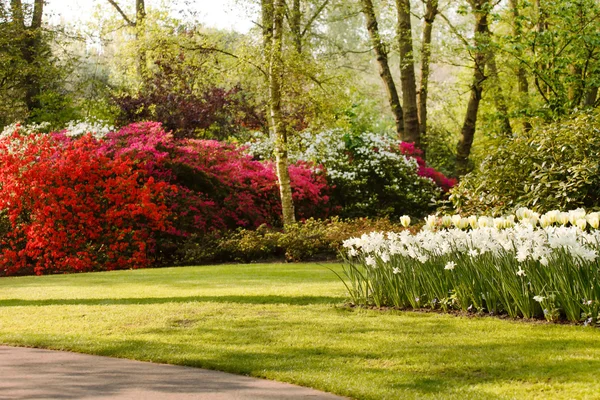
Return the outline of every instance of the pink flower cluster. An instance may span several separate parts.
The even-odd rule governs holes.
[[[440,172],[431,167],[427,166],[426,161],[422,158],[423,152],[419,149],[415,147],[414,143],[406,142],[401,142],[399,146],[401,153],[415,159],[418,165],[418,170],[417,172],[419,176],[426,177],[431,179],[445,192],[447,192],[458,183],[455,178],[449,178]]]

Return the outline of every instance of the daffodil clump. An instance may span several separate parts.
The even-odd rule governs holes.
[[[587,213],[583,208],[567,212],[551,211],[542,215],[522,207],[515,214],[497,218],[482,216],[428,216],[423,228],[414,235],[408,231],[383,233],[378,232],[345,241],[345,283],[355,304],[409,308],[438,308],[443,310],[458,309],[496,314],[505,313],[512,317],[544,317],[549,320],[565,319],[572,321],[597,322],[600,309],[600,213]],[[410,224],[410,217],[403,217],[400,222],[407,228]]]

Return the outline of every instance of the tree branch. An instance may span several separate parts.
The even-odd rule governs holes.
[[[136,26],[136,23],[131,20],[124,12],[116,2],[115,0],[107,0],[116,10],[123,18],[127,23],[129,26],[134,27]]]
[[[330,0],[325,0],[317,9],[315,12],[308,21],[305,26],[301,33],[301,37],[304,37],[305,35],[311,27],[312,25],[324,9],[326,7]]]

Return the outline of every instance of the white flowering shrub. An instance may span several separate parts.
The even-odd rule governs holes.
[[[35,123],[24,125],[18,124],[20,123],[15,123],[5,126],[0,134],[0,139],[7,137],[13,134],[17,129],[23,134],[29,135],[47,131],[50,126],[50,122],[43,122],[41,123]]]
[[[108,133],[115,130],[115,127],[105,121],[95,120],[81,120],[79,121],[72,121],[68,122],[62,131],[64,131],[67,136],[79,136],[90,133],[97,138],[103,138]],[[50,127],[50,122],[43,122],[24,125],[15,123],[5,127],[0,134],[0,139],[10,135],[19,129],[20,133],[29,135],[34,134],[36,135],[48,131]]]
[[[97,138],[101,138],[105,137],[108,133],[115,130],[115,127],[111,125],[106,121],[94,120],[82,120],[80,121],[71,121],[66,125],[64,129],[67,136],[80,136],[85,134],[90,133]]]
[[[565,318],[571,321],[598,322],[600,308],[600,213],[587,213],[582,209],[566,212],[552,211],[542,215],[522,207],[516,214],[498,218],[472,216],[467,218],[459,216],[427,217],[425,226],[414,235],[407,231],[370,234],[344,241],[346,262],[345,267],[346,284],[353,301],[358,304],[407,308],[425,307],[507,314],[512,317],[544,317],[550,320]]]
[[[419,176],[417,163],[414,158],[403,155],[399,148],[400,141],[390,136],[365,132],[360,134],[350,133],[337,129],[317,133],[303,132],[290,139],[289,156],[291,161],[303,161],[312,162],[325,168],[329,183],[334,186],[332,197],[340,209],[340,214],[345,217],[399,217],[405,213],[417,217],[423,217],[432,211],[442,194],[441,190],[431,179]],[[258,135],[253,141],[247,144],[249,153],[258,158],[267,159],[271,157],[273,149],[272,139],[262,139]]]

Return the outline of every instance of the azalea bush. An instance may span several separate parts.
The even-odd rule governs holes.
[[[428,217],[425,226],[415,234],[405,231],[401,232],[373,233],[345,241],[345,282],[354,303],[363,305],[390,306],[401,308],[423,308],[486,312],[492,314],[505,313],[512,317],[544,317],[549,320],[565,319],[572,321],[598,322],[600,308],[600,246],[599,213],[587,213],[582,209],[566,212],[552,211],[542,215],[521,207],[516,214],[497,218],[473,216],[466,218],[460,216]],[[407,226],[409,222],[406,216],[403,220]]]
[[[436,203],[455,182],[442,174],[428,167],[420,156],[420,152],[412,146],[386,135],[367,133],[356,134],[339,130],[331,130],[318,133],[304,132],[292,138],[290,145],[290,159],[308,161],[324,166],[329,182],[333,185],[332,200],[339,208],[339,214],[344,217],[399,217],[405,213],[417,217],[423,217],[436,208]],[[269,139],[263,139],[259,136],[249,144],[249,152],[258,158],[270,159],[273,145]]]
[[[173,189],[168,183],[157,181],[128,157],[108,157],[99,151],[100,142],[88,134],[74,140],[62,134],[46,135],[25,135],[18,131],[0,140],[0,275],[59,273],[146,267],[152,264],[156,233],[170,229],[169,214],[166,198]]]
[[[207,237],[224,237],[226,231],[242,227],[252,230],[262,225],[279,226],[281,211],[275,168],[272,163],[255,161],[235,145],[206,140],[176,139],[157,123],[149,122],[129,125],[116,132],[103,133],[99,136],[66,131],[50,134],[15,131],[0,138],[0,275],[56,273],[144,267],[169,264],[175,261],[176,253],[191,236],[203,242]],[[325,217],[329,212],[329,187],[321,170],[308,163],[300,162],[289,167],[298,218]]]
[[[146,169],[155,179],[174,184],[177,188],[177,195],[171,200],[179,221],[174,224],[183,232],[204,232],[212,230],[233,229],[238,227],[255,228],[263,224],[280,225],[281,206],[274,163],[255,161],[236,145],[211,140],[177,139],[163,129],[162,124],[151,122],[132,124],[106,136],[103,148],[104,152],[112,156],[127,156]],[[329,186],[321,169],[309,163],[299,162],[289,166],[292,190],[298,218],[325,217],[329,212]]]

